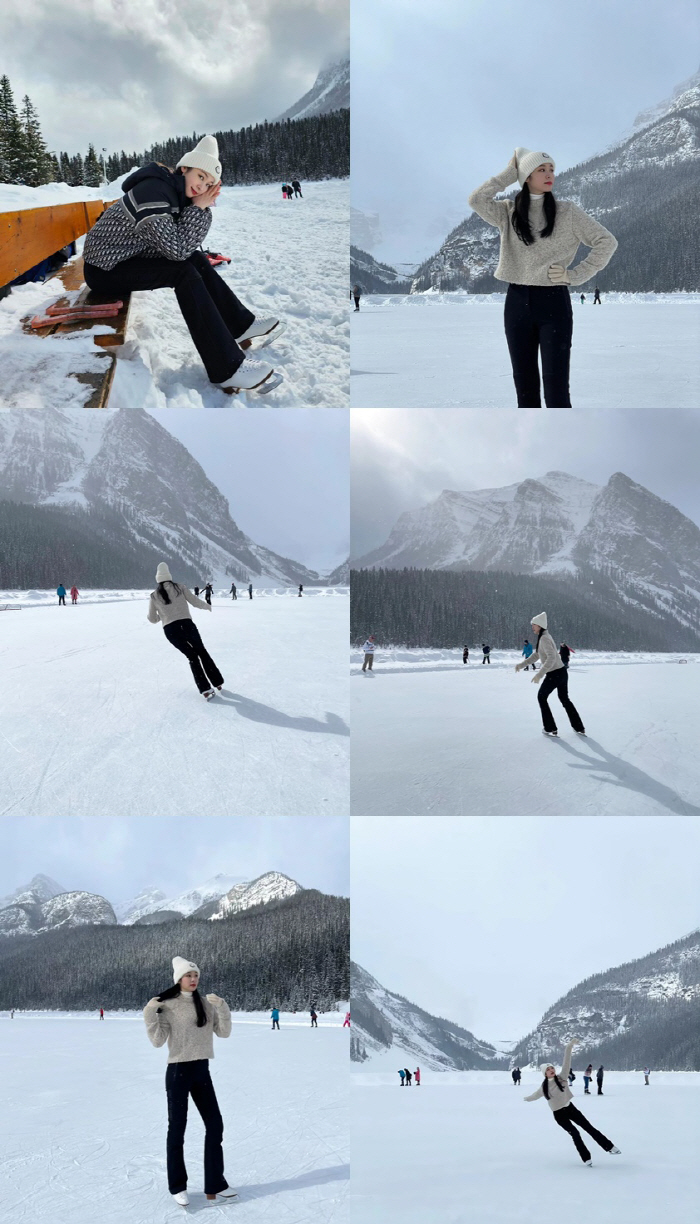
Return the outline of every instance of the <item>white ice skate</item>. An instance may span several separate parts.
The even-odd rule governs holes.
[[[543,729],[542,732],[545,736],[556,737],[558,738],[558,732],[556,731],[551,732]]]
[[[220,1200],[225,1201],[232,1201],[238,1198],[238,1192],[230,1187],[214,1195],[208,1195],[206,1196],[209,1201],[216,1201]]]
[[[249,349],[256,340],[255,349],[261,349],[274,342],[286,329],[286,323],[272,317],[256,319],[236,341],[242,349]]]
[[[621,1150],[614,1146],[610,1149],[609,1154],[621,1154]]]
[[[176,1203],[182,1206],[189,1206],[189,1198],[186,1190],[176,1194],[172,1196]]]
[[[593,1160],[589,1159],[583,1162],[585,1167],[592,1167],[592,1161]]]
[[[283,376],[275,372],[272,366],[251,356],[247,356],[235,372],[225,382],[217,384],[226,394],[236,394],[243,390],[254,390],[261,394],[266,394],[277,387],[283,380]]]
[[[215,694],[213,690],[209,690],[202,693],[202,695],[205,699],[205,700],[209,701],[213,699]]]

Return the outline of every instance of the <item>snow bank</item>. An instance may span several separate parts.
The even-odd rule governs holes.
[[[57,602],[56,590],[28,590],[22,591],[6,589],[0,591],[0,611],[4,611],[55,606]],[[152,589],[144,590],[113,589],[109,590],[91,589],[80,590],[78,607],[84,604],[100,604],[131,601],[144,601],[148,599]],[[254,598],[298,598],[298,584],[287,587],[258,587],[254,585]],[[304,598],[349,597],[349,587],[336,586],[328,587],[315,587],[304,585]],[[229,588],[213,590],[214,603],[218,599],[231,601]],[[240,599],[247,597],[247,585],[239,585]]]
[[[480,647],[471,647],[468,664],[462,662],[462,648],[440,649],[386,646],[376,650],[374,664],[378,671],[400,672],[421,671],[460,671],[478,665],[511,671],[522,659],[521,651],[491,650],[490,664],[482,664],[483,655]],[[656,652],[594,651],[580,650],[573,655],[570,667],[572,675],[584,666],[672,663],[677,664],[700,663],[700,655],[677,652]],[[359,674],[364,658],[364,651],[354,647],[350,652],[351,674]]]

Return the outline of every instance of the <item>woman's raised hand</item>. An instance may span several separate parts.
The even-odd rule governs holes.
[[[223,1001],[218,995],[214,994],[207,994],[206,998],[208,1002],[215,1006],[223,1003]]]
[[[215,205],[221,190],[221,180],[193,198],[193,204],[202,209],[207,207],[211,207]]]

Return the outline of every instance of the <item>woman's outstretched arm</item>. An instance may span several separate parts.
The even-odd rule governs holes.
[[[161,1047],[167,1041],[169,1033],[169,1023],[166,1012],[158,1009],[162,1007],[158,998],[154,997],[148,1003],[144,1009],[143,1013],[149,1039],[156,1048]]]
[[[195,596],[187,587],[183,586],[182,589],[186,599],[191,605],[202,609],[211,611],[211,605]]]
[[[507,202],[493,198],[516,181],[518,177],[515,153],[507,166],[501,173],[491,178],[469,195],[468,202],[471,208],[488,223],[502,229],[508,219],[508,209]]]
[[[213,1011],[213,1026],[215,1034],[222,1038],[230,1036],[232,1024],[230,1010],[227,1003],[217,995],[213,994],[206,995],[207,1001],[211,1004]]]
[[[541,1084],[536,1091],[532,1094],[523,1098],[526,1101],[533,1101],[544,1095]]]

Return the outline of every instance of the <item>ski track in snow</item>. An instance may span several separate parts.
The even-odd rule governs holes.
[[[425,1073],[420,1088],[401,1089],[395,1069],[391,1073],[354,1075],[351,1098],[352,1186],[350,1199],[353,1218],[365,1224],[533,1224],[552,1210],[569,1224],[659,1224],[664,1220],[689,1221],[696,1217],[700,1180],[695,1143],[700,1125],[700,1074],[654,1074],[648,1089],[639,1073],[606,1073],[604,1097],[592,1094],[587,1102],[576,1081],[574,1105],[621,1149],[621,1156],[608,1155],[584,1134],[593,1158],[593,1168],[584,1167],[569,1136],[557,1126],[545,1101],[522,1102],[542,1080],[538,1073],[525,1072],[519,1089],[514,1088],[507,1072]],[[398,1053],[394,1065],[403,1065]]]
[[[518,815],[583,816],[700,815],[700,766],[696,749],[699,725],[695,668],[665,661],[640,662],[632,656],[626,666],[577,662],[570,667],[569,693],[582,718],[589,736],[576,736],[555,693],[548,699],[559,730],[559,740],[543,737],[536,689],[530,672],[514,673],[516,654],[498,667],[482,664],[480,655],[467,665],[401,666],[383,673],[379,658],[371,675],[355,671],[352,681],[353,767],[351,785],[352,815]]]
[[[225,677],[224,693],[208,703],[197,693],[186,658],[167,643],[161,626],[146,622],[147,598],[104,604],[41,607],[4,616],[0,661],[4,676],[2,735],[0,739],[0,815],[17,817],[51,814],[140,816],[168,802],[188,809],[200,799],[214,815],[256,814],[267,815],[347,813],[349,743],[347,677],[343,663],[349,600],[342,596],[293,598],[214,599],[212,614],[194,611],[205,644]]]
[[[210,384],[170,289],[133,295],[126,344],[119,350],[110,406],[141,404],[149,408],[348,407],[349,320],[348,315],[349,245],[349,186],[345,179],[303,183],[304,198],[285,203],[278,184],[223,187],[204,246],[231,256],[231,263],[217,269],[238,296],[258,317],[276,316],[288,322],[287,330],[277,343],[264,349],[260,356],[285,374],[285,382],[266,397],[252,392],[229,397]],[[0,360],[4,369],[0,408],[72,405],[84,404],[90,390],[69,376],[71,370],[99,370],[101,359],[89,333],[38,338],[21,334],[20,321],[24,315],[38,313],[64,293],[59,282],[18,286],[0,305]],[[35,203],[54,202],[45,191]],[[73,197],[64,192],[56,196],[56,203]]]
[[[515,407],[516,401],[503,323],[503,295],[428,294],[363,297],[361,313],[352,315],[351,362],[351,406],[357,408],[407,408],[445,407],[494,408]],[[602,307],[593,307],[591,290],[583,307],[574,296],[574,331],[571,366],[571,397],[574,408],[697,408],[700,383],[700,294],[658,295],[605,295]]]
[[[4,1220],[11,1224],[164,1224],[206,1212],[212,1221],[231,1217],[254,1224],[346,1224],[348,1181],[348,1043],[339,1014],[321,1015],[317,1032],[297,1016],[281,1015],[281,1033],[271,1034],[267,1015],[234,1013],[232,1036],[225,1043],[216,1040],[212,1076],[225,1124],[224,1146],[227,1179],[239,1192],[239,1201],[209,1205],[202,1190],[203,1127],[196,1109],[190,1106],[185,1146],[191,1206],[185,1210],[172,1201],[167,1188],[165,1149],[167,1113],[164,1085],[167,1050],[151,1048],[140,1016],[109,1016],[104,1023],[75,1016],[3,1019],[2,1066],[4,1097],[0,1167]]]

